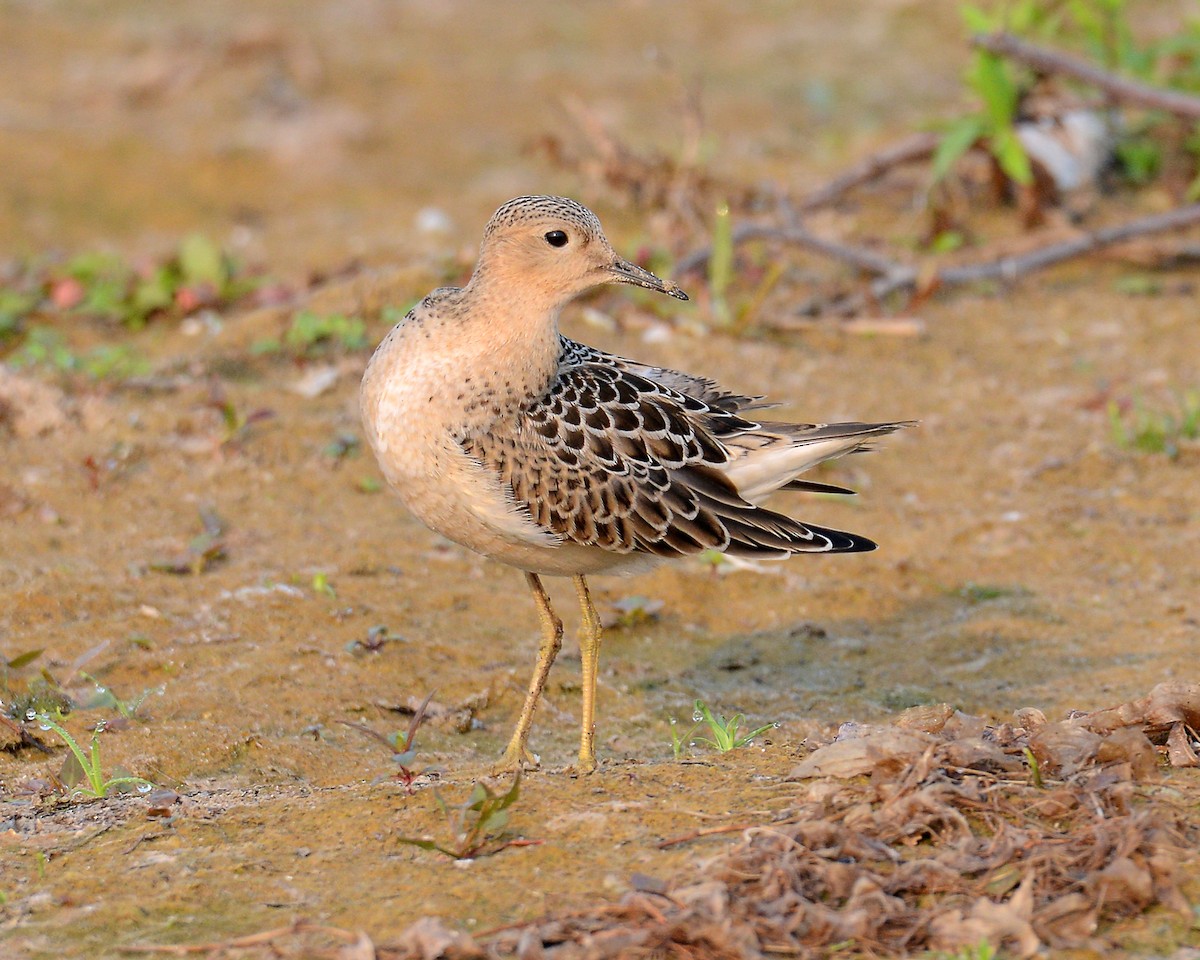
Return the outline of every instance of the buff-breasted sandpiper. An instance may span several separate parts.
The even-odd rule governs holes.
[[[867,551],[876,545],[863,537],[805,523],[757,505],[778,489],[851,493],[797,476],[822,461],[858,450],[904,423],[794,424],[757,419],[762,399],[731,393],[709,379],[619,358],[568,339],[558,331],[562,306],[589,288],[606,283],[633,284],[687,300],[681,289],[615,254],[593,212],[569,198],[518,197],[502,206],[487,223],[476,268],[466,287],[437,289],[417,304],[379,344],[365,372],[360,397],[365,433],[389,485],[425,525],[470,549],[524,571],[544,629],[535,670],[514,732],[496,770],[538,763],[527,746],[534,710],[562,640],[562,626],[540,581],[543,575],[572,576],[581,606],[582,728],[578,770],[588,773],[596,767],[594,708],[601,625],[584,577],[591,574],[627,572],[711,550],[738,557],[783,558],[793,554]]]

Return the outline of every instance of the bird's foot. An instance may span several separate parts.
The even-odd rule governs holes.
[[[597,768],[597,761],[594,752],[587,754],[581,752],[576,763],[567,769],[567,773],[574,775],[588,775],[594,772]]]
[[[540,765],[540,760],[525,744],[514,740],[509,744],[504,753],[491,768],[490,772],[492,776],[509,773],[514,773],[526,770],[537,769]]]

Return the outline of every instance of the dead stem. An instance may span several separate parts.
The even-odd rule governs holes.
[[[859,186],[880,178],[896,167],[925,160],[932,155],[941,139],[936,133],[920,132],[904,138],[873,153],[856,163],[848,170],[808,194],[798,203],[797,208],[800,212],[810,212],[837,202],[844,194]]]
[[[1166,90],[1116,75],[1077,57],[1035,45],[1010,34],[1001,32],[973,36],[971,44],[1001,56],[1024,63],[1040,72],[1061,74],[1089,84],[1103,91],[1116,100],[1151,109],[1162,110],[1187,119],[1200,120],[1200,98],[1178,91]]]

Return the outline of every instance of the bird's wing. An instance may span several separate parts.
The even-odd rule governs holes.
[[[758,430],[757,424],[624,367],[605,362],[605,354],[591,360],[565,354],[556,379],[546,394],[525,404],[514,414],[460,440],[466,454],[497,473],[535,523],[565,540],[622,553],[642,552],[667,557],[695,554],[710,549],[746,556],[785,556],[795,552],[867,550],[875,545],[862,538],[802,523],[748,503],[721,470],[731,456],[722,440]]]
[[[564,357],[575,363],[597,362],[631,372],[661,385],[672,391],[700,401],[710,408],[729,413],[770,408],[778,405],[764,400],[763,396],[746,396],[728,390],[714,380],[668,368],[659,367],[611,355],[563,337]]]

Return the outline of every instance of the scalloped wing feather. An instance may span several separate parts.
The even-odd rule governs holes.
[[[713,381],[622,360],[563,338],[563,354],[557,377],[545,395],[528,401],[488,429],[459,438],[465,454],[494,471],[512,491],[514,501],[537,525],[562,539],[619,553],[644,553],[668,558],[715,550],[741,556],[784,557],[797,552],[848,552],[874,549],[875,544],[865,538],[803,523],[755,505],[737,481],[738,470],[765,453],[779,460],[784,473],[773,478],[773,490],[792,482],[799,470],[788,471],[786,449],[802,446],[806,430],[816,443],[834,440],[847,450],[861,445],[862,435],[836,437],[831,426],[771,424],[772,432],[738,414],[756,407],[758,399],[726,392]],[[872,436],[895,429],[897,425],[850,425]]]

